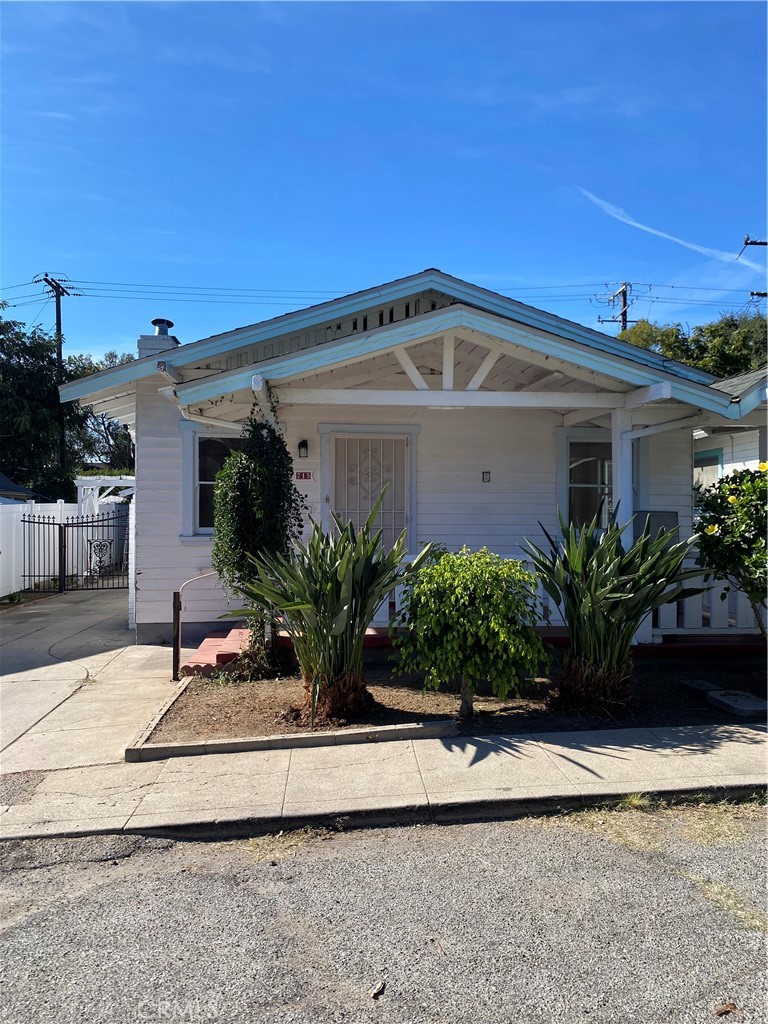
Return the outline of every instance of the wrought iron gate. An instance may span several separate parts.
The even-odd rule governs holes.
[[[94,516],[73,516],[59,522],[56,516],[22,516],[24,542],[23,563],[24,589],[57,592],[80,589],[115,589],[128,587],[129,505],[117,506],[113,511]]]

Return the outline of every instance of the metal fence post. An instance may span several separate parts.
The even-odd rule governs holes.
[[[67,556],[66,547],[66,537],[65,533],[66,527],[61,521],[58,526],[58,593],[64,593],[66,588],[66,560]]]
[[[176,590],[173,594],[173,623],[172,627],[173,639],[173,672],[172,677],[173,681],[179,681],[180,662],[181,652],[181,592]]]

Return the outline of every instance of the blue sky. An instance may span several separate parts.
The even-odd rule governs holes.
[[[766,238],[766,6],[761,3],[12,3],[2,3],[3,297],[20,303],[4,315],[51,328],[54,308],[23,284],[42,272],[68,276],[87,295],[63,300],[67,352],[131,351],[156,315],[175,320],[175,333],[184,343],[433,266],[590,326],[612,312],[594,299],[622,280],[636,282],[633,315],[694,325],[746,304],[750,290],[765,290],[765,248],[750,247],[736,263],[744,235]]]

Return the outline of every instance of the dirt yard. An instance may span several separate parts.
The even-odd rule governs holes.
[[[704,697],[681,686],[681,678],[704,678],[724,688],[747,690],[763,697],[766,691],[765,660],[741,656],[735,651],[733,656],[693,660],[647,658],[636,663],[636,701],[631,711],[620,718],[559,714],[548,706],[547,698],[556,681],[556,667],[551,678],[529,682],[524,695],[504,701],[482,694],[475,697],[475,717],[470,727],[473,734],[492,734],[565,731],[596,728],[715,724],[731,720],[726,713],[709,705]],[[248,737],[305,731],[291,716],[290,708],[302,702],[302,685],[298,676],[250,682],[233,682],[195,677],[158,725],[148,742],[184,742],[208,739]],[[390,666],[384,662],[366,666],[369,689],[376,703],[370,713],[349,722],[335,721],[321,728],[334,729],[422,722],[456,718],[460,698],[451,692],[423,692],[420,678],[393,678]]]

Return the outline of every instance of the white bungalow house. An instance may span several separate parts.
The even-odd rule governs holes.
[[[390,484],[381,520],[388,540],[404,528],[413,552],[425,541],[490,548],[504,556],[525,558],[525,538],[543,542],[540,524],[555,531],[558,507],[573,520],[588,519],[605,496],[619,506],[621,519],[650,513],[655,525],[678,525],[684,537],[692,530],[693,428],[730,428],[765,416],[765,375],[736,391],[706,374],[430,268],[409,277],[185,345],[169,334],[170,321],[154,320],[158,333],[139,338],[139,359],[61,387],[62,401],[78,399],[130,426],[136,442],[136,492],[133,523],[131,613],[140,643],[169,640],[173,592],[191,578],[204,577],[184,589],[185,636],[222,626],[217,617],[227,609],[227,597],[210,571],[214,478],[257,398],[269,389],[278,400],[278,420],[295,461],[295,477],[312,517],[328,525],[331,509],[343,518],[363,519],[386,481]],[[668,633],[753,629],[750,614],[741,604],[731,616],[721,602],[697,599],[666,610],[645,630],[644,640],[658,640]]]

